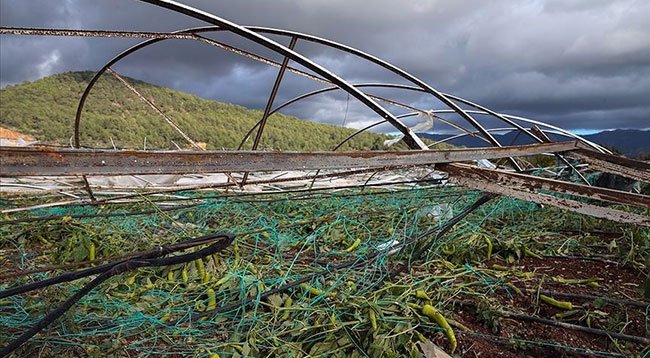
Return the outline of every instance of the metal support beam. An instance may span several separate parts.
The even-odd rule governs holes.
[[[281,83],[283,77],[288,65],[290,58],[285,56],[276,78],[270,95],[265,108],[253,145],[252,150],[256,150],[259,144],[266,123],[270,113],[272,109],[273,104]],[[291,38],[290,43],[288,47],[291,51],[294,49],[298,39],[295,36]]]
[[[283,77],[288,65],[289,61],[289,57],[285,56],[279,70],[273,86],[262,117],[259,123],[259,127],[256,134],[252,148],[252,150],[257,150],[260,141],[268,118],[270,113],[272,109],[273,104],[281,83]],[[298,40],[295,36],[291,38],[288,48],[293,51]],[[241,185],[245,185],[249,174],[250,173],[246,172],[243,177]]]
[[[378,168],[400,166],[417,166],[483,159],[494,159],[569,151],[576,148],[576,142],[565,142],[507,147],[495,147],[433,151],[366,151],[344,152],[270,152],[248,151],[191,152],[175,151],[126,151],[104,150],[56,149],[48,147],[0,147],[1,177],[71,175],[121,175],[144,174],[179,174],[221,172],[240,172],[302,170],[363,168]]]
[[[619,175],[636,180],[650,182],[650,163],[631,159],[619,156],[592,151],[590,150],[580,149],[568,155],[571,157],[582,161],[590,165],[593,169]]]
[[[177,124],[168,116],[156,105],[149,99],[142,94],[124,78],[111,68],[110,67],[106,70],[121,83],[137,96],[140,100],[146,104],[152,109],[167,123],[189,143],[197,150],[205,150],[200,146],[194,141],[185,133],[181,130]]]
[[[526,201],[555,207],[594,217],[611,220],[615,222],[632,224],[650,227],[650,217],[595,205],[536,192],[535,189],[544,189],[533,184],[525,186],[521,186],[515,181],[511,180],[510,173],[502,174],[502,172],[496,171],[500,177],[499,181],[495,182],[486,177],[485,173],[494,171],[489,169],[469,170],[467,167],[456,164],[443,165],[442,170],[447,171],[450,175],[449,182],[466,187],[496,194],[507,196]]]
[[[314,72],[344,90],[382,118],[386,119],[398,130],[404,135],[404,142],[412,149],[428,149],[420,138],[396,118],[395,116],[348,82],[320,65],[301,54],[294,51],[250,29],[237,24],[204,11],[170,0],[139,0],[142,2],[158,6],[217,26],[222,29],[240,37],[246,39],[263,46],[268,49],[287,57],[299,64]],[[295,34],[296,37],[300,38],[304,37],[304,34]]]
[[[585,197],[597,200],[606,201],[612,203],[630,205],[650,209],[650,196],[604,188],[579,184],[524,174],[482,168],[461,164],[455,164],[442,166],[438,168],[447,172],[451,175],[456,175],[477,178],[497,184],[512,186],[526,190],[541,190]]]
[[[576,174],[577,174],[586,185],[591,186],[591,184],[583,174],[569,161],[562,155],[556,154],[555,156],[567,166]],[[541,129],[538,125],[533,125],[530,131],[532,133],[542,140],[542,142],[547,143],[553,142]]]

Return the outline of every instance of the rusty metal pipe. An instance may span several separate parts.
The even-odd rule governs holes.
[[[3,166],[0,176],[5,177],[44,175],[93,175],[178,174],[220,172],[241,172],[357,168],[382,168],[388,166],[415,166],[483,159],[494,159],[568,151],[576,148],[576,142],[565,142],[509,147],[494,147],[432,151],[366,151],[344,152],[305,152],[207,151],[198,152],[166,151],[124,151],[102,150],[58,149],[43,147],[0,147],[0,156]]]

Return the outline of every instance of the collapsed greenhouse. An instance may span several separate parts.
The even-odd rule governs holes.
[[[545,122],[495,111],[452,94],[442,93],[399,67],[357,49],[327,39],[288,30],[240,25],[173,1],[146,0],[151,4],[206,22],[208,26],[164,32],[1,27],[0,36],[39,36],[143,38],[142,42],[119,53],[93,75],[79,98],[70,146],[0,146],[1,174],[0,226],[0,355],[93,356],[385,356],[442,357],[447,356],[641,356],[650,344],[648,266],[650,258],[650,163],[615,155],[605,147]],[[182,124],[113,68],[134,53],[169,39],[196,41],[279,69],[260,120],[242,134],[238,148],[210,150],[187,134]],[[187,142],[176,150],[136,150],[93,148],[82,143],[85,106],[96,83],[106,76],[115,80],[157,118]],[[313,97],[338,91],[375,113],[378,120],[350,134],[329,151],[291,151],[263,146],[263,134],[280,110]],[[401,83],[350,83],[297,50],[302,43],[326,47],[400,77]],[[455,130],[455,136],[473,136],[486,144],[479,148],[440,147],[441,142],[422,139],[418,133],[436,124]],[[400,133],[380,150],[350,150],[348,145],[361,134],[386,123]],[[289,73],[324,86],[280,104],[275,103],[283,78]],[[264,55],[209,37],[222,31],[260,46],[276,57]],[[436,104],[422,109],[396,99],[403,92],[427,95]],[[492,134],[513,130],[533,144],[506,145]],[[627,185],[595,186],[598,179],[608,175],[620,177]],[[415,127],[403,124],[409,117],[418,123]]]

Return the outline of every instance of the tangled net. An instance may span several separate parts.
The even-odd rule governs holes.
[[[563,255],[583,255],[589,251],[584,239],[578,242],[559,228],[587,230],[602,225],[600,221],[503,197],[477,209],[442,238],[434,235],[446,222],[480,197],[481,193],[450,186],[434,186],[423,183],[326,191],[238,194],[180,192],[181,205],[173,197],[147,198],[136,203],[116,203],[99,206],[82,205],[32,210],[30,216],[10,217],[32,222],[14,222],[1,228],[4,269],[14,270],[18,276],[10,285],[51,277],[55,271],[45,266],[86,262],[92,249],[95,261],[111,261],[121,256],[216,231],[234,233],[234,245],[219,254],[187,264],[131,272],[113,278],[84,297],[65,316],[18,350],[22,355],[44,350],[50,354],[123,355],[221,356],[312,355],[348,356],[421,354],[416,343],[438,338],[447,332],[422,312],[422,305],[432,304],[455,323],[453,309],[459,299],[472,297],[486,304],[497,289],[516,295],[516,288],[485,262],[497,254],[509,262],[525,256],[561,251]],[[86,279],[0,300],[0,343],[4,346],[85,284]],[[418,261],[412,258],[427,242],[430,247]],[[647,245],[648,231],[635,232]],[[641,260],[647,246],[629,261]],[[530,341],[534,344],[559,346],[552,342]],[[20,274],[43,267],[42,273]],[[540,241],[539,236],[560,239]],[[19,263],[17,267],[7,267],[7,262]],[[570,345],[568,350],[587,351]]]

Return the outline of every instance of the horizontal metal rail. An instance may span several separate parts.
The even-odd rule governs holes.
[[[155,38],[178,39],[196,39],[197,36],[193,34],[183,33],[156,32],[138,31],[123,31],[101,30],[64,29],[46,28],[16,27],[0,27],[0,35],[16,35],[39,36],[56,36],[79,37],[105,37],[128,38]]]
[[[601,153],[585,149],[580,149],[570,154],[570,157],[577,159],[590,165],[591,168],[596,170],[615,174],[636,180],[650,182],[650,163],[609,154]],[[578,145],[582,148],[585,146]]]
[[[605,207],[537,192],[537,190],[556,191],[562,193],[570,193],[575,194],[587,189],[594,190],[594,196],[588,196],[593,199],[603,199],[606,189],[589,187],[584,187],[585,189],[575,189],[583,185],[564,183],[538,178],[525,183],[520,176],[514,176],[513,173],[497,170],[486,169],[458,164],[443,165],[440,169],[450,173],[449,181],[455,184],[474,189],[559,208],[591,216],[610,220],[620,223],[627,223],[650,227],[650,216],[646,216]],[[616,193],[622,198],[621,202],[626,202],[630,199],[625,192]],[[611,193],[607,193],[608,199],[612,200]],[[645,201],[647,202],[647,196],[643,196]],[[585,191],[579,195],[586,195]]]
[[[451,167],[444,166],[439,169],[446,171],[451,174],[464,175],[469,175],[483,179],[494,183],[507,185],[528,190],[541,190],[586,197],[597,200],[606,201],[612,203],[631,205],[650,209],[650,196],[627,192],[606,188],[585,185],[518,173],[508,172],[500,170],[492,170],[461,164]]]
[[[70,149],[55,149],[47,147],[0,147],[0,177],[75,175],[122,175],[145,174],[178,174],[232,172],[241,172],[363,168],[376,168],[400,166],[414,166],[475,160],[480,159],[494,159],[570,151],[577,148],[576,141],[505,147],[495,147],[433,151],[366,151],[344,152],[271,152],[249,151],[215,151],[211,152],[181,151],[126,151]]]

